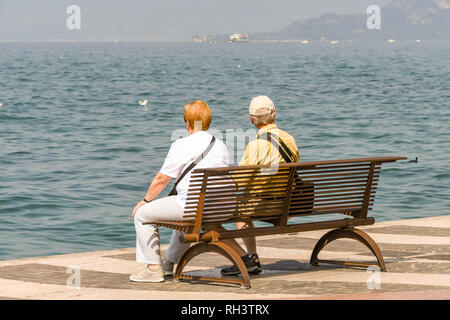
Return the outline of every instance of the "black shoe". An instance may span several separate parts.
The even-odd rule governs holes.
[[[259,258],[257,254],[252,254],[254,255],[246,255],[241,257],[246,267],[249,274],[258,274],[262,272],[262,269],[261,264]],[[240,272],[236,265],[235,265],[221,269],[221,274],[227,276],[239,275],[241,273]]]

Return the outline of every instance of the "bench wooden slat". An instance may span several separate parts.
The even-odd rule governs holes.
[[[284,163],[279,165],[279,169],[287,168],[293,166],[299,168],[307,168],[309,167],[314,168],[323,165],[345,164],[360,163],[369,163],[376,162],[374,163],[392,162],[400,160],[406,160],[406,157],[374,157],[372,158],[358,158],[338,160],[312,161],[307,162],[291,163]],[[207,172],[212,175],[217,174],[222,174],[226,172],[237,170],[252,170],[264,168],[269,168],[271,165],[254,165],[252,166],[238,166],[226,167],[214,168],[194,169],[192,173],[198,173]]]
[[[331,181],[350,180],[348,181],[356,180],[360,180],[367,176],[368,172],[361,174],[357,176],[345,175],[334,175],[339,178],[331,178],[324,176],[317,176],[314,180],[310,177],[303,175],[299,172],[299,177],[295,180],[310,180],[319,182],[325,179]],[[253,176],[245,177],[246,178],[241,180],[246,182],[250,179],[258,178],[256,182],[249,181],[252,183],[256,183],[257,184],[261,182],[259,180],[264,181],[264,179],[268,179],[270,178],[281,182],[286,180],[288,176],[278,176],[274,175],[262,176],[257,176]],[[215,181],[208,183],[208,188],[219,185],[220,186],[235,186],[234,180],[228,179],[220,180],[216,179]],[[201,190],[201,184],[195,184],[190,186],[189,191],[194,190]],[[376,172],[376,175],[379,175],[379,172]],[[236,181],[240,181],[238,178]]]
[[[291,199],[291,208],[297,207],[302,204],[307,203],[313,200],[316,206],[319,204],[341,204],[342,201],[351,200],[345,203],[361,203],[364,198],[364,193],[359,196],[346,197],[336,198],[325,198],[318,200],[316,198],[310,197]],[[233,202],[205,202],[204,209],[204,213],[216,211],[220,212],[225,210],[228,208],[237,208],[236,202],[232,201]],[[273,200],[267,203],[264,207],[266,208],[277,207],[281,207],[284,202],[285,201],[281,202],[281,200]],[[196,212],[196,208],[197,207],[193,206],[185,210],[185,214]],[[245,204],[240,204],[240,209],[245,208],[245,206],[251,207],[255,205],[251,203],[247,204],[243,203]],[[375,193],[372,193],[370,200],[373,201],[375,197]],[[220,206],[217,205],[220,204]]]
[[[369,168],[363,171],[359,168],[355,169],[338,170],[322,171],[316,171],[312,172],[302,171],[297,171],[299,177],[295,180],[302,179],[306,179],[317,178],[321,179],[333,176],[351,176],[355,175],[366,176],[368,172]],[[241,175],[237,172],[232,172],[233,177],[226,177],[226,178],[218,176],[209,178],[208,181],[208,186],[226,183],[229,182],[244,181],[244,182],[251,178],[255,178],[254,172],[250,174]],[[263,175],[259,173],[257,177],[259,179],[270,178],[274,179],[281,180],[288,178],[288,173],[284,174],[278,174],[275,176],[272,174],[268,174]],[[202,179],[191,179],[190,188],[200,187],[202,183]],[[379,167],[375,171],[375,175],[380,173]]]
[[[208,181],[208,188],[211,188],[215,186],[228,187],[235,187],[240,183],[244,183],[250,182],[247,184],[259,183],[265,179],[273,179],[275,183],[276,182],[281,182],[285,181],[288,177],[289,176],[276,176],[272,175],[266,176],[257,176],[257,180],[256,181],[252,181],[250,180],[255,179],[255,175],[247,177],[241,178],[241,177],[234,179],[220,180],[216,179],[215,181]],[[198,184],[192,184],[190,190],[200,190],[202,184],[200,183]]]
[[[328,182],[324,182],[312,180],[307,182],[313,182],[315,187],[328,186],[328,187],[323,189],[335,188],[348,187],[365,187],[367,179],[363,180],[354,180],[354,181],[346,179],[343,181],[340,179],[333,179],[336,181]],[[208,187],[208,193],[220,192],[224,192],[226,191],[235,193],[236,189],[231,187],[222,187]],[[188,197],[200,196],[200,189],[194,189],[188,190]],[[256,184],[253,184],[250,186],[255,187],[264,186],[264,183],[260,183]],[[380,180],[374,177],[373,182],[377,182]],[[308,188],[306,186],[302,188]],[[303,187],[298,187],[301,188]]]
[[[315,190],[326,190],[324,191],[319,191],[316,193],[331,192],[338,192],[347,188],[350,190],[356,190],[361,188],[365,188],[366,181],[362,181],[365,183],[360,183],[356,185],[354,184],[333,185],[329,184],[314,184]],[[219,196],[223,193],[224,197],[233,195],[237,194],[235,190],[221,189],[219,190],[208,190],[208,194],[213,196],[219,195]],[[199,193],[197,194],[188,194],[187,203],[198,203]],[[377,182],[373,182],[373,186],[377,186]],[[308,189],[306,187],[302,189]],[[351,189],[354,187],[356,189]]]

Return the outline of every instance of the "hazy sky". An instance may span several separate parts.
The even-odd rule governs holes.
[[[276,31],[300,18],[318,16],[326,12],[343,13],[365,13],[366,8],[373,3],[382,6],[391,0],[223,0],[108,0],[0,0],[0,41],[18,40],[31,41],[47,41],[53,39],[108,40],[185,40],[194,34],[230,34],[236,32],[248,33],[264,31]],[[78,5],[81,9],[81,30],[67,30],[66,21],[69,16],[66,12],[68,5]]]

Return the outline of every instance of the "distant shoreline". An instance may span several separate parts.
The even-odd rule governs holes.
[[[130,40],[116,41],[41,41],[22,41],[18,40],[16,41],[12,40],[10,41],[0,41],[0,44],[96,44],[117,44],[150,43],[188,43],[194,45],[215,45],[207,42],[197,43],[193,43],[186,40],[159,40],[137,41]],[[363,40],[359,39],[355,40],[330,39],[320,40],[298,39],[274,40],[265,39],[267,40],[250,40],[246,42],[234,42],[230,43],[227,41],[220,41],[215,44],[225,44],[234,45],[237,43],[241,44],[256,43],[291,43],[308,44],[302,42],[306,40],[310,43],[329,43],[333,41],[349,43],[353,42],[358,43],[382,43],[387,42],[391,39],[379,39],[375,40],[371,39]],[[421,42],[449,42],[449,39],[393,39],[396,42],[415,42],[418,40]]]

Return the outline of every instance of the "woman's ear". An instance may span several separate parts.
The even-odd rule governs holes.
[[[191,134],[195,132],[194,131],[190,126],[189,121],[186,121],[186,129],[190,135]]]

